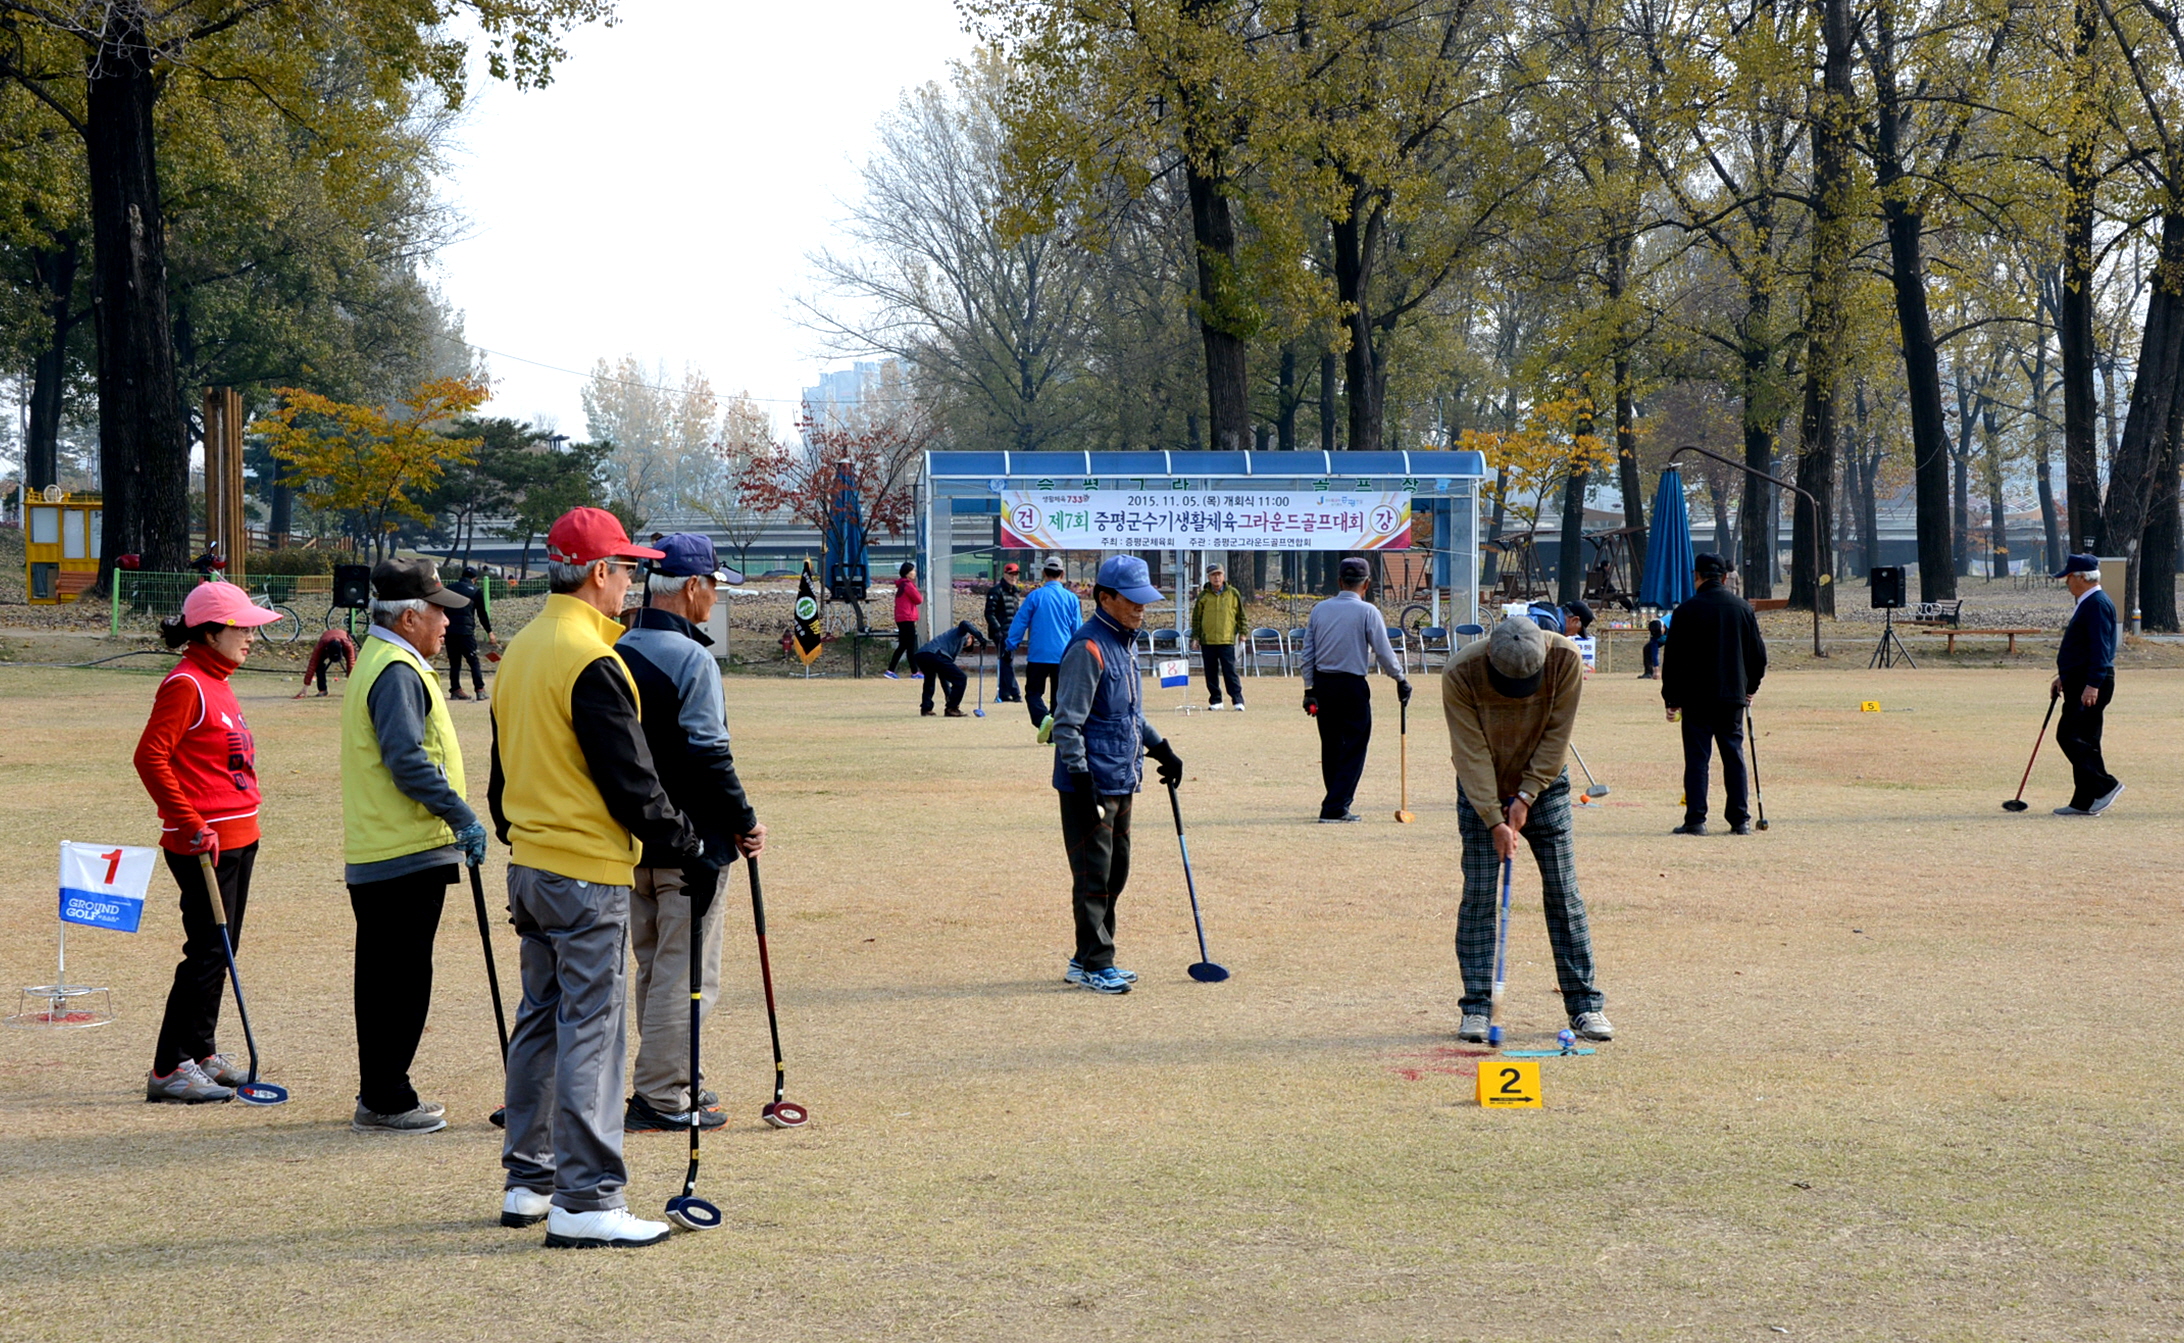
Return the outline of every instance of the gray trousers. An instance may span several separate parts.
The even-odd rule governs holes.
[[[589,883],[512,863],[508,869],[509,908],[519,937],[522,995],[510,1041],[505,1083],[506,1129],[503,1157],[507,1187],[550,1193],[555,1206],[578,1212],[626,1207],[622,1084],[626,1066],[625,966],[630,887]]]
[[[636,868],[630,906],[630,940],[636,963],[633,999],[640,1037],[633,1082],[634,1094],[662,1114],[682,1113],[690,1109],[690,1008],[689,985],[693,901],[680,867]],[[724,905],[719,896],[725,873],[717,873],[714,898],[699,930],[702,946],[700,1020],[709,1020],[718,998]]]

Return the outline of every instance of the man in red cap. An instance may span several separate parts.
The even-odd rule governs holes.
[[[618,618],[640,559],[659,559],[663,551],[633,545],[612,513],[578,507],[555,522],[546,539],[550,593],[542,612],[506,646],[491,714],[494,730],[489,801],[498,835],[512,850],[508,881],[509,912],[521,940],[522,998],[506,1059],[503,1226],[523,1227],[547,1219],[549,1247],[623,1247],[655,1244],[669,1236],[668,1224],[638,1219],[626,1209],[622,1090],[626,1069],[625,964],[633,871],[640,859],[653,866],[704,859],[704,844],[663,790],[641,724],[634,678],[613,647],[624,631]]]
[[[1001,575],[986,594],[984,615],[989,641],[997,651],[996,702],[1022,702],[1006,637],[1021,604],[1021,591],[1017,583],[1019,566],[1011,561],[1003,565]]]

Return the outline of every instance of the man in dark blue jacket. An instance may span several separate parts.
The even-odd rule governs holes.
[[[2057,675],[2051,685],[2051,694],[2062,697],[2062,711],[2056,734],[2057,744],[2073,764],[2074,791],[2069,805],[2055,809],[2055,815],[2077,817],[2099,815],[2113,803],[2126,786],[2106,771],[2101,744],[2104,711],[2115,689],[2113,663],[2118,637],[2118,613],[2102,588],[2098,560],[2092,555],[2070,555],[2058,577],[2062,579],[2077,603],[2057,653]]]
[[[1661,692],[1670,722],[1680,718],[1685,764],[1685,807],[1683,823],[1671,833],[1705,836],[1711,759],[1718,749],[1721,758],[1725,800],[1723,816],[1733,835],[1750,835],[1748,784],[1744,756],[1745,717],[1766,671],[1767,655],[1754,610],[1724,585],[1730,566],[1718,555],[1703,553],[1694,557],[1696,592],[1677,607],[1669,621],[1661,674]]]
[[[661,785],[674,805],[688,817],[706,842],[704,858],[678,862],[648,845],[633,878],[628,939],[637,964],[634,995],[639,1041],[624,1131],[680,1131],[688,1127],[693,1107],[704,1129],[726,1122],[709,1093],[691,1087],[689,985],[693,941],[701,958],[700,1018],[709,1017],[718,999],[723,917],[716,900],[724,863],[763,851],[766,834],[738,778],[726,723],[721,676],[704,629],[724,578],[713,543],[702,535],[677,533],[656,541],[664,556],[651,564],[645,607],[633,613],[631,627],[614,646],[638,687],[642,727]]]
[[[921,716],[934,715],[935,684],[944,685],[946,690],[945,717],[966,717],[960,706],[968,679],[956,661],[967,645],[975,652],[987,646],[985,640],[968,621],[959,621],[956,625],[920,647],[912,658],[912,667],[924,677],[921,701]]]
[[[1143,715],[1134,643],[1148,604],[1161,598],[1142,559],[1120,554],[1103,561],[1094,586],[1095,612],[1072,636],[1060,658],[1051,738],[1056,750],[1051,782],[1059,794],[1063,837],[1072,874],[1076,948],[1064,980],[1102,994],[1126,994],[1138,976],[1114,965],[1115,906],[1129,875],[1131,807],[1142,777],[1142,755],[1158,760],[1163,784],[1180,783],[1183,762]]]

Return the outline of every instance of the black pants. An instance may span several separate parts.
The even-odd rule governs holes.
[[[915,622],[900,622],[896,624],[897,632],[897,643],[886,669],[889,673],[895,671],[898,665],[906,660],[910,661],[914,669],[917,646]]]
[[[1321,743],[1323,780],[1326,791],[1320,813],[1322,818],[1340,817],[1350,810],[1363,770],[1369,746],[1372,724],[1369,683],[1363,675],[1319,670],[1315,675],[1313,688],[1319,707],[1317,722]]]
[[[162,851],[166,863],[180,890],[180,907],[185,938],[182,961],[177,965],[156,1048],[153,1072],[165,1076],[181,1061],[202,1059],[216,1052],[215,1034],[228,964],[202,875],[199,856]],[[255,843],[221,853],[215,870],[232,943],[239,948],[250,880],[259,845]]]
[[[1072,875],[1072,901],[1076,939],[1075,959],[1085,970],[1104,969],[1114,965],[1115,905],[1127,882],[1130,859],[1130,821],[1134,796],[1126,795],[1102,797],[1088,791],[1063,791],[1059,794],[1063,836]]]
[[[433,948],[447,887],[458,879],[458,866],[447,864],[383,881],[348,886],[356,923],[353,994],[358,1050],[359,1086],[357,1101],[364,1109],[383,1114],[401,1114],[421,1103],[408,1075],[428,1015],[433,979]]]
[[[995,699],[997,703],[1021,701],[1022,697],[1015,674],[1012,651],[1004,646],[1006,629],[993,633],[992,641],[996,650],[996,684]]]
[[[2085,687],[2065,684],[2060,716],[2056,732],[2057,745],[2070,761],[2073,769],[2074,789],[2069,806],[2083,810],[2115,788],[2117,781],[2106,769],[2101,745],[2105,710],[2113,695],[2113,682],[2100,688],[2095,705],[2088,709],[2081,704],[2080,697]]]
[[[1025,696],[1031,722],[1035,727],[1041,724],[1051,711],[1045,699],[1046,692],[1058,683],[1058,663],[1026,661]]]
[[[463,666],[467,659],[474,689],[482,693],[484,689],[483,673],[474,636],[449,634],[444,642],[448,663],[451,691],[460,691]]]
[[[920,652],[913,654],[911,665],[925,676],[921,697],[921,710],[931,712],[934,703],[936,683],[944,684],[946,688],[945,708],[951,711],[958,711],[969,679],[953,659],[934,654]]]
[[[1723,819],[1733,826],[1749,820],[1747,771],[1744,755],[1745,706],[1733,702],[1682,707],[1681,728],[1684,756],[1685,824],[1698,824],[1706,821],[1711,758],[1717,748],[1721,756],[1725,799]]]
[[[1224,682],[1231,701],[1240,706],[1245,702],[1237,670],[1235,644],[1203,644],[1201,649],[1203,672],[1211,704],[1218,705],[1222,702],[1222,690]]]

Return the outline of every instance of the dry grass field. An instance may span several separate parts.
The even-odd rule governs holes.
[[[494,1036],[467,896],[453,891],[439,941],[439,988],[415,1076],[454,1122],[424,1139],[352,1135],[351,922],[340,880],[336,701],[291,701],[292,679],[243,678],[266,792],[266,836],[242,959],[262,1048],[295,1100],[284,1108],[146,1106],[140,1088],[179,931],[163,871],[140,936],[85,931],[70,940],[72,972],[114,986],[117,1024],[77,1035],[0,1031],[0,1162],[9,1190],[0,1265],[0,1339],[166,1339],[235,1331],[295,1339],[1506,1339],[2155,1340],[2184,1334],[2179,1258],[2184,1137],[2174,981],[2184,957],[2175,743],[2184,671],[2132,673],[2110,714],[2111,763],[2132,788],[2101,821],[2057,820],[2068,769],[2046,748],[2023,817],[2003,813],[2046,701],[2040,669],[1863,672],[1863,657],[1770,679],[1757,707],[1769,833],[1673,839],[1680,768],[1652,686],[1620,675],[1589,688],[1578,741],[1614,795],[1578,817],[1584,882],[1616,1043],[1547,1064],[1545,1110],[1485,1113],[1469,1102],[1477,1053],[1454,1042],[1455,793],[1436,710],[1415,726],[1410,827],[1396,826],[1396,720],[1387,688],[1357,827],[1316,827],[1317,746],[1291,680],[1252,681],[1249,714],[1175,715],[1176,691],[1148,695],[1189,766],[1183,798],[1214,954],[1236,977],[1202,987],[1165,799],[1145,797],[1120,929],[1139,991],[1107,999],[1062,986],[1068,902],[1046,754],[1012,705],[978,721],[916,718],[914,682],[732,678],[728,691],[741,764],[776,839],[764,866],[792,1095],[814,1111],[808,1130],[776,1133],[757,1122],[771,1083],[745,890],[730,888],[729,993],[707,1043],[733,1122],[710,1142],[702,1188],[726,1208],[726,1229],[631,1253],[548,1253],[539,1232],[500,1230]],[[142,673],[0,669],[6,856],[0,863],[0,986],[50,978],[55,840],[151,842],[153,817],[127,763],[154,681]],[[1520,865],[1512,992],[1515,1045],[1546,1043],[1561,1024],[1532,874]],[[680,1185],[681,1140],[633,1135],[631,1204],[650,1213]],[[487,737],[483,706],[457,704],[480,801]],[[495,931],[507,984],[516,948],[505,925]]]

